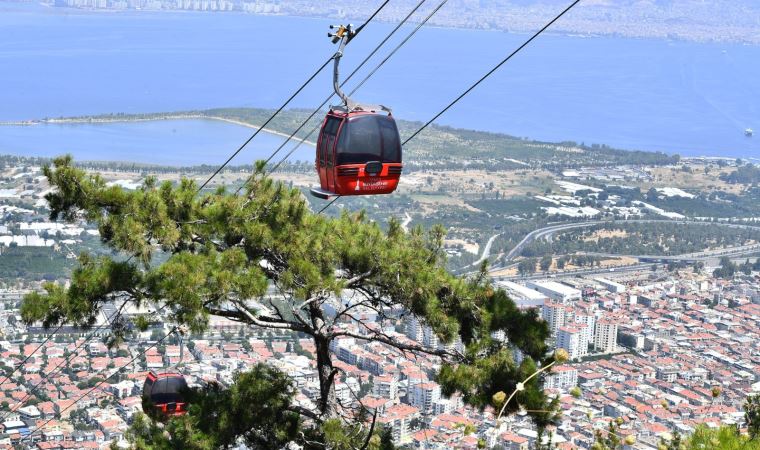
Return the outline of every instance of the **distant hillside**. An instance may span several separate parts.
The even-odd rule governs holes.
[[[602,146],[584,146],[573,142],[553,143],[526,140],[503,134],[432,125],[408,144],[404,150],[407,170],[430,169],[485,168],[493,170],[505,170],[531,167],[555,170],[565,168],[622,165],[668,165],[678,162],[680,156],[648,151],[629,151]],[[160,119],[184,116],[218,118],[242,122],[256,126],[262,125],[274,110],[247,108],[221,108],[211,110],[133,115],[122,114],[62,119],[56,120],[85,121],[122,121]],[[297,109],[284,111],[266,127],[270,130],[288,135],[299,126],[311,112]],[[398,120],[398,126],[402,139],[412,134],[423,123]],[[314,117],[295,137],[303,138],[320,125],[323,116],[321,114]],[[318,129],[308,136],[308,141],[315,141],[318,134]]]
[[[464,166],[470,168],[511,169],[529,166],[553,169],[586,166],[604,166],[626,164],[667,165],[678,161],[679,157],[657,152],[627,151],[601,146],[582,146],[573,142],[551,143],[527,140],[503,134],[433,125],[413,140],[404,150],[408,168],[454,168]],[[199,113],[243,121],[254,125],[263,123],[273,111],[260,109],[240,108],[206,110]],[[270,124],[270,128],[286,133],[292,132],[308,116],[305,110],[291,110],[283,113]],[[421,126],[421,122],[399,120],[398,125],[402,139],[410,135]],[[303,137],[321,122],[322,117],[315,118],[297,135]],[[317,136],[316,132],[308,138],[314,141]]]

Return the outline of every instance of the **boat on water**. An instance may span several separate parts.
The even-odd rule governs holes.
[[[751,128],[747,128],[745,131],[745,136],[750,137],[752,137],[754,133],[754,132]]]

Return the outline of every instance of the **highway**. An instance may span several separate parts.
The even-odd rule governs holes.
[[[583,228],[603,224],[618,224],[641,223],[684,223],[699,225],[712,225],[730,228],[745,229],[753,229],[760,230],[760,227],[751,225],[735,224],[716,222],[710,222],[688,221],[680,220],[676,221],[672,220],[645,219],[637,219],[635,220],[592,221],[585,222],[554,225],[539,229],[533,231],[527,235],[511,250],[506,254],[506,261],[510,261],[519,255],[524,247],[536,240],[540,238],[547,238],[557,232],[578,228]],[[627,256],[625,255],[615,255],[618,256]],[[633,254],[632,257],[638,257]],[[645,257],[648,255],[640,255]]]
[[[507,280],[511,281],[522,280],[532,280],[552,278],[561,278],[583,276],[605,274],[609,275],[614,274],[651,270],[656,264],[652,263],[642,263],[628,266],[621,266],[613,268],[601,268],[579,269],[550,273],[539,273],[526,276],[514,275],[516,276],[492,277],[497,280]]]
[[[607,257],[627,257],[639,259],[640,263],[635,265],[618,267],[613,270],[608,268],[584,269],[578,269],[560,272],[538,274],[525,277],[520,276],[498,277],[500,279],[529,279],[546,278],[550,276],[559,277],[587,275],[615,272],[628,272],[648,269],[657,262],[686,262],[719,258],[724,256],[735,257],[753,254],[760,252],[760,244],[752,244],[724,249],[712,250],[680,255],[665,256],[659,255],[621,255],[589,252],[584,254]],[[550,239],[554,233],[603,224],[651,223],[677,223],[701,225],[709,225],[740,229],[753,229],[760,230],[760,226],[714,222],[708,222],[681,220],[637,219],[635,220],[592,221],[553,225],[532,231],[528,234],[511,250],[506,255],[506,264],[490,268],[489,272],[495,272],[513,266],[510,262],[520,255],[524,247],[539,239]],[[488,242],[488,251],[493,242],[494,236]],[[481,262],[484,258],[480,258],[477,263]]]
[[[669,256],[657,255],[624,255],[603,253],[591,252],[582,252],[581,254],[592,256],[597,256],[610,258],[615,257],[628,257],[643,260],[663,262],[680,262],[678,261],[691,262],[713,258],[720,258],[724,256],[735,257],[754,254],[760,252],[760,244],[752,244],[750,245],[733,247],[724,249],[707,251],[678,255]]]
[[[476,266],[486,259],[489,258],[491,249],[494,241],[501,233],[499,233],[490,237],[485,246],[482,254],[480,258],[470,265],[472,266]]]
[[[519,255],[524,247],[539,238],[548,236],[558,231],[564,231],[576,228],[582,228],[605,223],[604,221],[593,221],[591,222],[571,223],[567,224],[555,225],[535,230],[526,235],[514,248],[507,253],[506,257],[506,261],[510,261]]]

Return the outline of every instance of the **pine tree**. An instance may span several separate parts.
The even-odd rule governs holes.
[[[694,433],[685,439],[685,443],[681,445],[680,449],[691,450],[700,450],[704,449],[717,450],[760,450],[760,440],[756,439],[750,439],[748,436],[740,434],[738,427],[731,425],[725,425],[718,428],[711,428],[704,425],[700,425],[695,429]]]
[[[745,415],[745,420],[749,435],[752,440],[760,440],[760,394],[757,394],[748,396],[744,405]]]
[[[397,221],[390,221],[385,231],[361,212],[332,218],[311,213],[301,192],[265,177],[261,162],[241,195],[230,194],[223,188],[199,196],[194,181],[183,179],[176,185],[148,177],[141,189],[130,191],[107,185],[102,178],[74,167],[70,157],[62,157],[43,170],[54,190],[46,196],[53,220],[83,218],[97,225],[103,243],[115,252],[112,256],[81,255],[68,287],[48,282],[43,293],[26,296],[21,313],[26,323],[41,321],[50,328],[64,322],[79,325],[93,324],[102,305],[117,299],[139,305],[150,302],[164,307],[170,321],[188,327],[191,334],[205,331],[211,316],[223,317],[259,330],[296,332],[314,341],[320,390],[315,411],[297,407],[289,401],[293,393],[287,382],[270,391],[265,410],[253,407],[250,418],[233,425],[225,422],[211,426],[208,422],[229,413],[232,400],[249,394],[262,403],[255,388],[265,380],[280,380],[273,372],[258,367],[237,380],[229,392],[200,392],[189,415],[172,421],[161,433],[146,421],[136,425],[133,441],[170,435],[172,442],[186,442],[194,448],[216,448],[237,439],[264,439],[257,448],[280,448],[283,441],[331,443],[333,449],[358,441],[379,446],[380,438],[367,436],[366,415],[347,420],[335,393],[335,380],[340,374],[330,352],[330,343],[339,338],[353,338],[360,342],[379,342],[406,353],[426,355],[441,361],[436,378],[446,396],[459,392],[466,403],[485,409],[496,392],[510,392],[540,366],[552,362],[545,342],[550,332],[534,310],[520,311],[503,290],[492,287],[483,271],[476,277],[460,278],[446,272],[442,226],[405,232]],[[395,338],[354,312],[359,308],[371,308],[380,322],[393,323],[400,309],[431,328],[443,343],[462,343],[432,348]],[[551,407],[543,391],[541,376],[531,380],[506,408],[507,414],[524,408],[541,412]],[[533,412],[536,423],[546,425],[552,415]],[[494,331],[505,331],[509,345],[490,337]],[[355,300],[348,304],[336,300],[345,292],[352,292]],[[267,293],[273,287],[285,300],[275,302]],[[525,357],[518,365],[512,353],[517,350]]]
[[[384,428],[381,434],[381,439],[380,446],[379,450],[395,450],[395,446],[393,440],[392,429],[389,427],[384,427]]]

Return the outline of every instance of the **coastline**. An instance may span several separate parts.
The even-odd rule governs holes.
[[[249,122],[235,118],[227,117],[223,113],[219,114],[214,110],[207,110],[203,111],[185,111],[134,114],[136,113],[111,113],[88,116],[80,116],[23,120],[14,120],[0,121],[0,127],[33,127],[39,125],[89,125],[145,122],[206,120],[222,122],[255,130],[261,129],[264,133],[284,139],[290,138],[290,134],[271,128],[266,127],[262,128]],[[669,155],[678,155],[686,159],[699,159],[730,160],[740,158],[753,161],[753,157],[680,151],[661,151],[662,153]],[[541,145],[557,146],[557,142],[534,141]],[[313,148],[316,148],[316,141],[304,140],[303,143]],[[300,146],[300,138],[293,138],[294,146]],[[629,148],[617,148],[616,150],[631,152],[637,152]],[[656,153],[660,151],[650,150],[641,150],[645,153]],[[272,111],[260,110],[259,112],[270,114]],[[526,164],[514,159],[512,161],[521,164]],[[558,151],[572,151],[564,148]],[[514,136],[504,136],[514,139]],[[466,131],[479,131],[466,129]],[[250,108],[255,110],[259,108]]]
[[[219,121],[248,128],[262,131],[268,134],[275,135],[286,139],[290,137],[288,134],[268,128],[262,128],[249,123],[219,116],[200,114],[162,114],[149,117],[112,116],[76,117],[69,118],[47,119],[24,121],[0,121],[0,126],[31,126],[52,124],[53,125],[80,124],[95,124],[128,123],[181,120],[212,120]],[[316,142],[305,140],[302,143],[316,148]],[[291,141],[301,141],[294,137]]]

